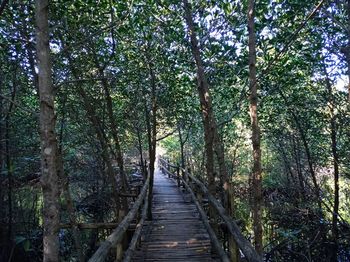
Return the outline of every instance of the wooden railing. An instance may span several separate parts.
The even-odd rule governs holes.
[[[202,200],[204,195],[208,200],[209,204],[223,220],[228,232],[246,259],[250,262],[261,262],[262,260],[261,256],[257,253],[252,245],[243,235],[235,220],[231,218],[219,201],[214,196],[210,194],[205,184],[195,177],[188,171],[181,168],[177,165],[171,164],[167,160],[160,158],[159,163],[161,169],[163,173],[176,180],[178,186],[183,186],[191,196],[193,201],[195,204],[203,222],[207,230],[213,246],[222,261],[232,261],[237,262],[240,258],[232,251],[233,249],[229,247],[229,254],[225,251],[215,232],[210,223],[208,215],[203,206]]]
[[[149,194],[150,180],[150,176],[148,175],[144,185],[143,186],[140,193],[137,198],[129,212],[117,226],[113,232],[109,235],[105,241],[101,243],[98,249],[88,261],[91,262],[100,262],[105,261],[113,247],[116,251],[116,261],[120,261],[129,262],[133,253],[135,250],[141,234],[142,228],[145,222],[147,213],[149,207],[148,202],[149,197],[151,197]],[[135,231],[131,240],[128,248],[125,252],[119,248],[121,242],[125,236],[125,234],[128,229],[133,221],[139,218],[138,222],[137,222]],[[141,209],[142,209],[141,216],[138,215]]]

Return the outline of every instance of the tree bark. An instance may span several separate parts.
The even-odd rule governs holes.
[[[219,168],[220,177],[220,181],[223,188],[222,196],[225,208],[232,217],[234,214],[234,201],[232,192],[232,188],[225,163],[224,150],[224,146],[220,138],[215,117],[213,112],[212,101],[210,93],[209,86],[205,73],[195,30],[196,30],[192,15],[192,9],[187,0],[183,0],[185,12],[185,16],[188,29],[188,34],[190,38],[192,54],[196,64],[197,74],[197,90],[199,95],[202,114],[202,118],[204,129],[205,148],[206,158],[206,170],[208,181],[208,189],[211,194],[215,195],[216,191],[214,161],[214,153],[216,154]],[[215,212],[211,207],[209,211],[211,217],[216,217]],[[236,249],[234,244],[231,238],[230,242],[231,250]],[[236,256],[235,254],[231,255],[232,256]]]
[[[348,69],[347,67],[348,81],[348,101],[350,104],[350,0],[347,0],[347,5],[348,25],[348,29],[347,33],[348,37],[347,56],[347,63]]]
[[[205,151],[206,155],[206,171],[208,182],[208,189],[211,194],[215,195],[216,188],[215,184],[214,163],[214,131],[216,128],[215,126],[211,98],[209,90],[209,86],[206,78],[200,53],[197,37],[195,31],[195,27],[192,16],[192,9],[190,5],[187,0],[183,0],[185,12],[185,16],[188,29],[188,34],[190,38],[191,46],[191,50],[196,64],[197,70],[197,89],[199,96],[201,108],[203,125],[204,127]]]
[[[67,176],[64,172],[64,166],[63,161],[62,152],[60,149],[57,155],[58,159],[58,163],[59,177],[61,181],[61,191],[64,198],[66,202],[67,208],[68,218],[71,225],[73,239],[77,254],[78,261],[83,262],[84,262],[84,258],[81,239],[81,235],[78,227],[76,213],[76,209],[73,202],[69,189],[68,177]]]
[[[59,182],[57,170],[57,142],[55,130],[55,123],[54,96],[51,73],[52,69],[49,44],[48,0],[36,0],[35,4],[36,32],[36,44],[38,63],[38,78],[40,101],[40,129],[41,151],[41,181],[43,193],[43,226],[44,230],[43,235],[43,262],[50,262],[59,261],[59,240],[58,236],[59,224]]]
[[[332,237],[333,245],[331,257],[331,261],[337,262],[338,244],[338,239],[339,235],[338,224],[339,202],[339,157],[337,149],[337,128],[336,117],[334,107],[335,107],[335,103],[330,80],[325,65],[324,68],[324,73],[326,77],[326,87],[328,94],[328,101],[330,104],[330,110],[331,114],[330,118],[331,144],[331,148],[333,160],[334,184],[334,200],[332,216]]]
[[[255,7],[254,0],[249,0],[248,9],[248,36],[249,40],[248,44],[249,48],[249,69],[250,91],[250,113],[252,134],[253,156],[253,167],[251,177],[252,210],[253,216],[254,237],[255,249],[261,255],[263,251],[262,238],[262,217],[261,210],[263,202],[262,193],[261,159],[260,138],[260,129],[259,129],[257,104],[258,100],[257,91],[256,64],[256,40],[254,19],[255,17]]]
[[[147,105],[145,106],[146,114],[146,118],[148,135],[149,153],[149,168],[150,184],[149,188],[148,207],[149,212],[147,213],[148,220],[152,220],[152,215],[151,211],[152,209],[153,193],[154,173],[155,169],[156,153],[156,146],[157,138],[156,140],[157,128],[157,111],[158,107],[156,93],[156,78],[155,74],[153,70],[153,65],[150,61],[148,64],[151,83],[151,112],[148,111]],[[149,62],[150,60],[149,55],[147,52],[146,56]]]
[[[177,127],[178,131],[180,145],[181,161],[181,166],[184,170],[185,168],[185,163],[184,146],[185,143],[182,136],[181,127],[179,123],[178,123]]]
[[[120,198],[118,192],[118,186],[115,177],[113,168],[112,163],[109,156],[108,146],[102,129],[100,121],[98,118],[90,100],[88,96],[83,88],[79,86],[78,91],[83,100],[84,106],[88,116],[95,130],[96,134],[101,146],[101,155],[103,160],[107,167],[107,177],[112,187],[112,193],[116,206],[116,213],[118,221],[122,218],[123,214],[121,214],[120,209]]]
[[[5,146],[6,164],[8,180],[8,213],[9,211],[8,218],[8,242],[10,243],[12,242],[12,238],[13,232],[12,233],[13,214],[12,199],[13,193],[12,195],[13,187],[13,168],[11,156],[10,145],[10,125],[11,115],[13,108],[14,103],[9,103],[9,105],[5,119]],[[13,88],[11,92],[11,100],[14,101],[16,96],[16,70],[14,70],[13,81]]]
[[[57,158],[58,174],[60,181],[61,189],[61,193],[66,202],[69,221],[71,225],[73,239],[77,254],[78,262],[84,262],[84,258],[82,245],[81,236],[78,226],[77,222],[76,211],[69,189],[68,174],[65,174],[64,166],[63,153],[63,136],[64,132],[65,112],[65,105],[66,97],[64,97],[62,108],[63,112],[62,117],[60,130],[58,138],[58,147]]]
[[[104,75],[103,69],[98,65],[97,64],[100,76],[102,79],[102,84],[104,88],[107,108],[107,112],[108,116],[111,126],[111,131],[115,145],[116,154],[116,158],[119,169],[121,181],[122,181],[122,188],[124,191],[128,189],[128,184],[126,176],[124,170],[124,164],[123,155],[120,144],[118,128],[115,119],[113,109],[113,104],[109,89],[110,89],[109,85]],[[125,209],[129,208],[126,205]]]
[[[146,172],[144,163],[143,150],[142,140],[141,136],[140,127],[138,126],[135,127],[137,133],[138,145],[138,149],[140,154],[140,158],[141,170],[143,177],[146,178]]]

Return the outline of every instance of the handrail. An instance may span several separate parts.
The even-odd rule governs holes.
[[[210,237],[211,241],[214,246],[215,249],[219,255],[221,259],[221,261],[226,262],[230,262],[230,260],[227,255],[219,241],[212,227],[211,226],[206,214],[189,185],[183,180],[183,184],[188,192],[189,192],[191,196],[193,201],[195,204],[204,224],[207,230]]]
[[[130,262],[133,254],[135,252],[138,241],[141,235],[142,229],[147,216],[148,202],[147,200],[149,196],[149,190],[148,190],[145,203],[143,208],[141,218],[139,222],[136,227],[136,229],[130,242],[129,247],[125,253],[124,257],[123,262]]]
[[[142,203],[145,198],[148,191],[150,180],[150,176],[148,176],[146,181],[136,201],[131,209],[118,226],[107,238],[100,246],[93,255],[88,261],[91,262],[104,262],[107,257],[109,252],[112,247],[116,246],[116,244],[122,240],[124,234],[127,230],[130,224],[135,217]],[[146,204],[149,201],[145,201]],[[147,196],[148,198],[148,193]]]
[[[205,185],[191,174],[182,168],[181,167],[182,172],[196,184],[199,188],[201,192],[207,196],[210,204],[215,208],[217,212],[224,221],[230,233],[247,260],[250,262],[261,262],[262,258],[256,251],[251,243],[244,237],[235,221],[228,215],[225,209],[215,197],[211,195]],[[194,196],[193,191],[189,191],[188,187],[190,188],[183,177],[180,176],[178,171],[176,176],[170,172],[167,168],[165,168],[162,162],[165,162],[168,166],[173,167],[177,167],[179,166],[169,165],[166,160],[160,159],[161,164],[164,171],[181,180],[183,184],[190,193],[190,194]]]
[[[218,201],[215,197],[211,195],[205,185],[191,174],[187,173],[190,178],[198,185],[202,192],[202,193],[207,195],[210,204],[216,209],[218,213],[224,221],[227,227],[231,234],[234,238],[238,246],[247,259],[252,262],[259,262],[262,260],[250,242],[244,237],[235,221],[228,215],[225,209]]]

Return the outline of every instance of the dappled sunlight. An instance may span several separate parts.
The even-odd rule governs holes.
[[[178,246],[178,242],[173,242],[171,243],[166,245],[166,247],[171,248]]]

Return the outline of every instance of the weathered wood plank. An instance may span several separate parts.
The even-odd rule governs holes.
[[[184,199],[184,196],[173,180],[168,178],[159,172],[156,172],[154,181],[153,194],[153,203],[152,207],[153,219],[149,233],[142,237],[141,245],[134,255],[132,261],[138,262],[143,261],[157,261],[161,262],[178,261],[186,261],[191,262],[198,261],[202,262],[211,261],[220,261],[211,253],[212,249],[209,236],[201,220],[195,205],[190,201]]]

